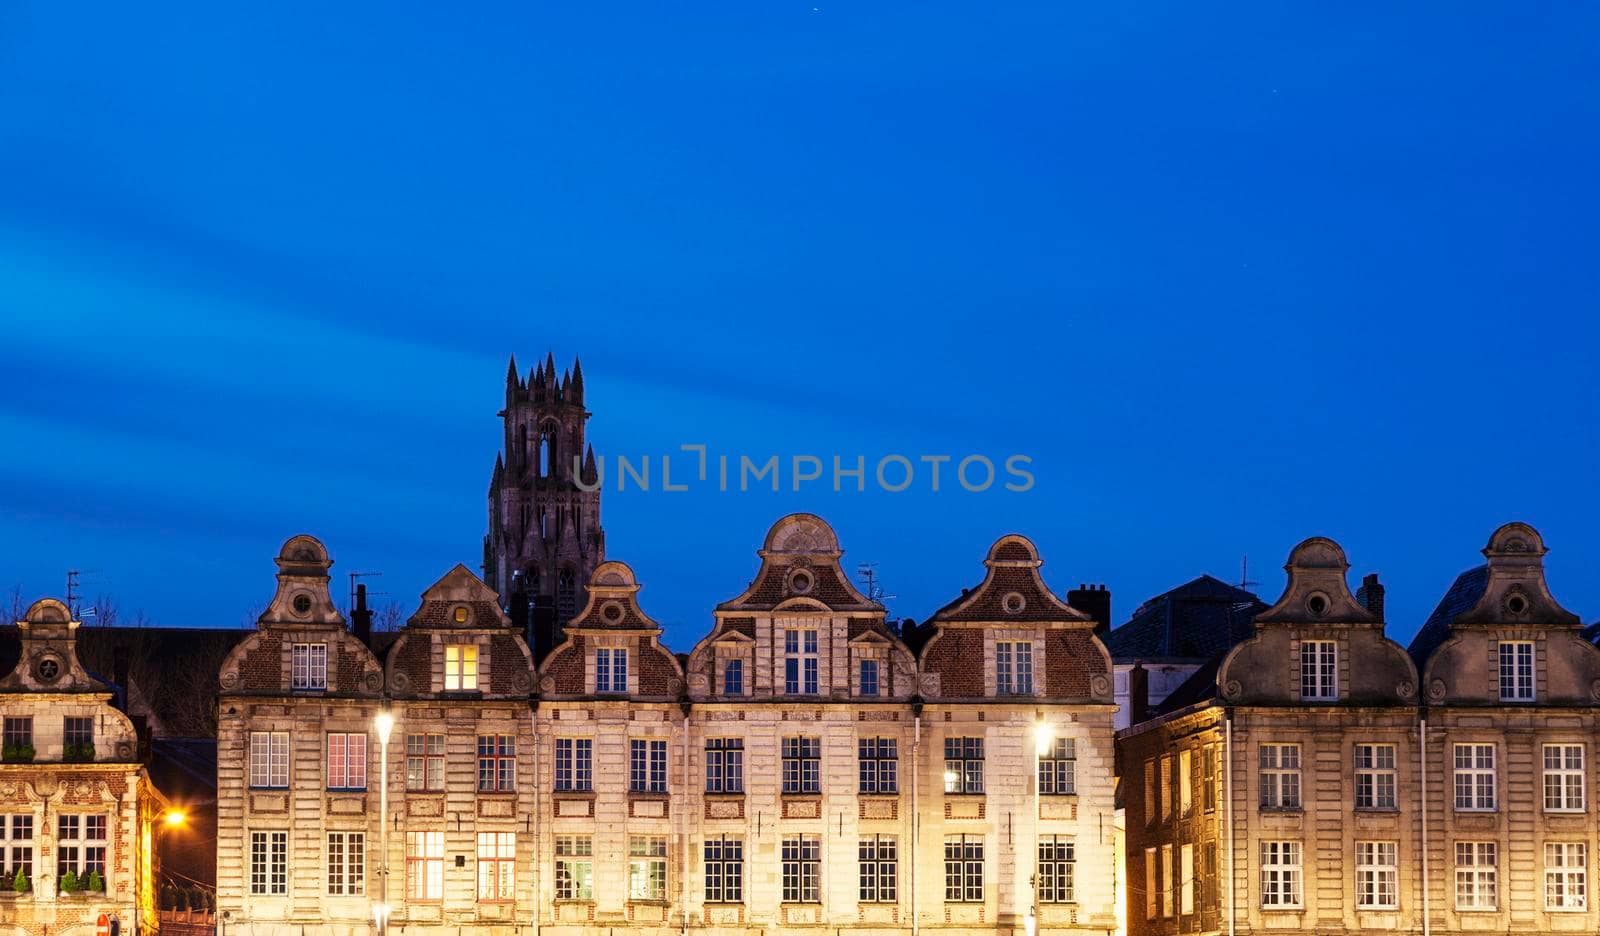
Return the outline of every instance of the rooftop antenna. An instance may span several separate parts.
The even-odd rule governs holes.
[[[353,571],[349,573],[350,585],[350,595],[348,608],[354,609],[356,605],[357,587],[359,579],[369,577],[380,577],[384,574],[380,571]],[[386,593],[369,591],[368,596],[381,595]]]
[[[1244,555],[1241,559],[1241,568],[1240,579],[1235,587],[1247,591],[1261,583],[1249,579],[1248,568],[1248,556]]]
[[[876,563],[863,562],[858,565],[857,575],[864,583],[866,597],[870,600],[881,604],[898,596],[885,593],[879,581],[876,570]]]
[[[69,569],[66,579],[66,602],[68,606],[70,617],[74,620],[81,621],[85,618],[92,618],[97,617],[97,608],[92,604],[87,608],[82,608],[82,578],[86,573],[91,576],[96,575],[99,570],[89,570]]]

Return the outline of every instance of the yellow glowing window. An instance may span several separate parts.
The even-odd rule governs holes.
[[[445,691],[469,691],[478,689],[478,649],[477,645],[461,644],[451,644],[445,646],[445,672],[444,687]]]

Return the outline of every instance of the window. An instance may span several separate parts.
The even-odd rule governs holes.
[[[667,740],[655,740],[633,739],[630,743],[630,792],[667,793]]]
[[[1544,847],[1544,857],[1545,905],[1547,910],[1558,911],[1586,910],[1586,845],[1580,842],[1569,843],[1547,842]]]
[[[861,838],[858,845],[859,872],[858,898],[860,902],[871,903],[875,902],[892,903],[897,901],[898,854],[896,837],[884,835],[874,835]]]
[[[593,743],[592,739],[557,738],[555,742],[555,769],[554,790],[562,792],[593,790]]]
[[[740,658],[727,661],[724,665],[723,678],[723,694],[733,696],[744,695],[743,662]]]
[[[327,788],[331,790],[363,790],[366,786],[366,735],[362,733],[328,733],[327,738]]]
[[[667,876],[667,841],[665,836],[631,836],[629,842],[629,899],[637,901],[662,901],[666,900]]]
[[[712,793],[743,793],[743,740],[738,738],[713,738],[706,740],[705,754],[706,762],[706,791]]]
[[[587,835],[557,835],[555,843],[555,883],[557,900],[593,900],[593,858],[592,837]]]
[[[1179,752],[1178,761],[1178,783],[1179,813],[1183,816],[1188,816],[1192,813],[1193,803],[1193,783],[1192,750],[1184,750]]]
[[[782,792],[788,794],[798,793],[805,794],[820,792],[820,738],[783,738],[782,743]]]
[[[1002,695],[1028,695],[1033,693],[1032,643],[1028,641],[997,641],[996,645],[996,693]]]
[[[515,863],[516,849],[515,832],[478,832],[477,837],[477,897],[480,902],[508,902],[515,900]]]
[[[1161,799],[1161,817],[1164,822],[1171,817],[1175,799],[1173,785],[1173,765],[1171,757],[1162,757],[1160,761],[1160,778],[1162,790]]]
[[[784,633],[785,645],[785,693],[789,695],[805,694],[809,695],[818,693],[818,637],[816,629],[786,629]]]
[[[440,791],[444,790],[445,738],[443,734],[407,734],[406,739],[406,751],[407,789],[413,791]]]
[[[1498,644],[1499,658],[1500,700],[1505,701],[1531,701],[1535,699],[1534,644],[1530,641],[1505,641]]]
[[[264,732],[250,732],[250,786],[256,788],[287,788],[289,781],[289,732]]]
[[[1497,883],[1496,844],[1491,842],[1457,842],[1455,846],[1456,860],[1455,882],[1456,896],[1456,910],[1493,910],[1497,908]]]
[[[860,695],[866,697],[875,697],[880,695],[879,674],[879,661],[875,659],[864,659],[859,662],[859,673]]]
[[[287,895],[287,849],[288,831],[256,831],[250,833],[250,894],[255,895]]]
[[[1067,738],[1055,738],[1038,759],[1038,781],[1039,792],[1044,795],[1075,795],[1076,762],[1075,757],[1075,740]]]
[[[515,754],[515,737],[510,735],[478,736],[478,792],[513,792],[515,788],[516,761]]]
[[[820,877],[820,838],[815,835],[797,835],[783,837],[781,846],[782,902],[787,903],[820,903],[819,881]]]
[[[984,754],[982,738],[946,738],[944,742],[945,752],[945,790],[946,794],[961,793],[981,794],[984,790]]]
[[[443,831],[407,831],[406,838],[407,899],[418,901],[437,901],[442,899],[443,865]]]
[[[1261,881],[1262,907],[1268,909],[1298,909],[1302,902],[1302,843],[1295,841],[1262,841],[1261,846]]]
[[[596,652],[596,693],[626,693],[628,689],[628,669],[627,652],[625,648],[598,648]]]
[[[1157,912],[1158,886],[1156,875],[1156,849],[1152,847],[1147,847],[1144,852],[1145,866],[1145,898],[1146,920],[1155,919]]]
[[[863,794],[892,794],[897,792],[898,763],[897,758],[897,741],[893,738],[865,738],[858,741],[859,765],[859,792]]]
[[[1455,809],[1459,811],[1494,811],[1496,805],[1495,746],[1491,744],[1455,744],[1454,749],[1454,793]]]
[[[31,717],[5,717],[0,725],[0,739],[6,749],[25,747],[33,747],[33,721]]]
[[[1357,907],[1364,909],[1396,909],[1398,905],[1398,844],[1394,842],[1364,842],[1356,842],[1356,875]]]
[[[1219,878],[1217,868],[1217,847],[1216,842],[1210,841],[1202,844],[1201,858],[1202,864],[1200,879],[1203,890],[1203,896],[1206,906],[1215,906],[1219,899]]]
[[[1144,764],[1144,802],[1146,825],[1155,823],[1158,807],[1158,789],[1156,783],[1156,766],[1154,760],[1146,760]]]
[[[1295,744],[1262,744],[1259,751],[1260,781],[1260,804],[1262,809],[1299,809],[1301,804],[1300,789],[1300,747]]]
[[[1161,870],[1163,885],[1161,895],[1162,907],[1161,912],[1162,918],[1169,918],[1173,915],[1174,905],[1174,891],[1177,885],[1177,881],[1174,874],[1172,844],[1161,845]]]
[[[331,896],[362,896],[365,892],[365,853],[363,832],[329,832],[327,836],[327,894]]]
[[[100,874],[103,886],[106,870],[107,815],[103,814],[60,814],[58,818],[58,833],[56,846],[57,860],[56,874],[58,878],[69,871],[74,872],[81,881],[93,872]]]
[[[1039,886],[1040,901],[1044,903],[1066,903],[1074,901],[1075,871],[1075,843],[1069,836],[1047,835],[1040,838],[1038,860],[1040,881]]]
[[[1215,749],[1208,747],[1202,750],[1201,786],[1203,809],[1207,812],[1213,812],[1216,807]]]
[[[33,865],[34,816],[30,815],[0,815],[0,870],[3,874],[0,885],[14,880],[18,872],[22,872],[31,884],[34,876]]]
[[[741,903],[743,878],[743,841],[736,837],[723,835],[707,838],[704,844],[705,882],[705,902],[710,903]]]
[[[92,753],[94,741],[94,719],[90,717],[80,717],[68,716],[64,718],[63,737],[65,751],[70,754],[75,749],[81,751],[86,750]]]
[[[1580,744],[1545,744],[1543,748],[1544,810],[1551,812],[1582,812],[1585,808],[1584,746]]]
[[[965,835],[945,836],[945,902],[982,902],[984,898],[984,843],[981,835]]]
[[[293,643],[291,654],[291,688],[297,690],[325,690],[327,686],[327,645],[323,643]]]
[[[1302,701],[1332,701],[1338,699],[1337,678],[1337,644],[1333,641],[1301,641],[1300,648],[1302,691]]]
[[[476,691],[478,687],[478,647],[474,644],[447,644],[444,648],[444,687],[445,691]]]
[[[1194,856],[1192,844],[1182,844],[1180,851],[1179,884],[1180,891],[1179,908],[1180,915],[1194,914]]]
[[[1357,744],[1354,749],[1355,767],[1355,808],[1360,809],[1392,810],[1397,808],[1396,787],[1396,752],[1393,744]]]

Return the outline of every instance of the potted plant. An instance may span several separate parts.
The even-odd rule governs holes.
[[[14,877],[11,882],[11,887],[14,892],[18,894],[23,894],[30,890],[30,882],[24,869],[18,868]]]
[[[93,762],[95,758],[95,749],[93,743],[85,743],[81,744],[65,744],[63,760],[69,763],[84,763]]]
[[[102,893],[105,889],[104,880],[98,870],[91,870],[87,876],[81,882],[81,889],[93,893]]]
[[[58,893],[65,895],[75,893],[80,890],[80,884],[78,876],[73,870],[69,870],[60,877]]]
[[[20,744],[7,744],[0,748],[0,760],[12,763],[28,763],[33,761],[36,753],[34,747],[30,742]]]

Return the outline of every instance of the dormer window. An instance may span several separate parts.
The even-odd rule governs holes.
[[[864,697],[876,697],[880,695],[879,671],[879,661],[875,659],[862,659],[859,665],[859,694]]]
[[[327,645],[323,643],[294,643],[291,649],[291,688],[295,690],[325,690],[327,686]]]
[[[628,689],[628,669],[627,652],[625,648],[598,648],[595,653],[596,693],[626,693]]]
[[[996,645],[996,692],[1001,695],[1028,695],[1033,693],[1033,676],[1032,643],[1028,641],[998,641]]]
[[[730,696],[744,695],[743,659],[731,659],[724,664],[723,679],[723,694]]]
[[[1535,700],[1534,645],[1532,641],[1503,641],[1498,644],[1499,660],[1500,700],[1505,701],[1531,701]]]
[[[453,691],[476,691],[478,687],[478,647],[474,644],[447,644],[444,648],[444,690],[448,692]]]
[[[1302,701],[1335,701],[1338,697],[1337,666],[1337,644],[1333,641],[1313,640],[1301,642],[1300,648],[1302,696]]]
[[[784,630],[785,648],[785,695],[813,695],[819,692],[818,673],[818,635],[815,629],[790,629]]]

